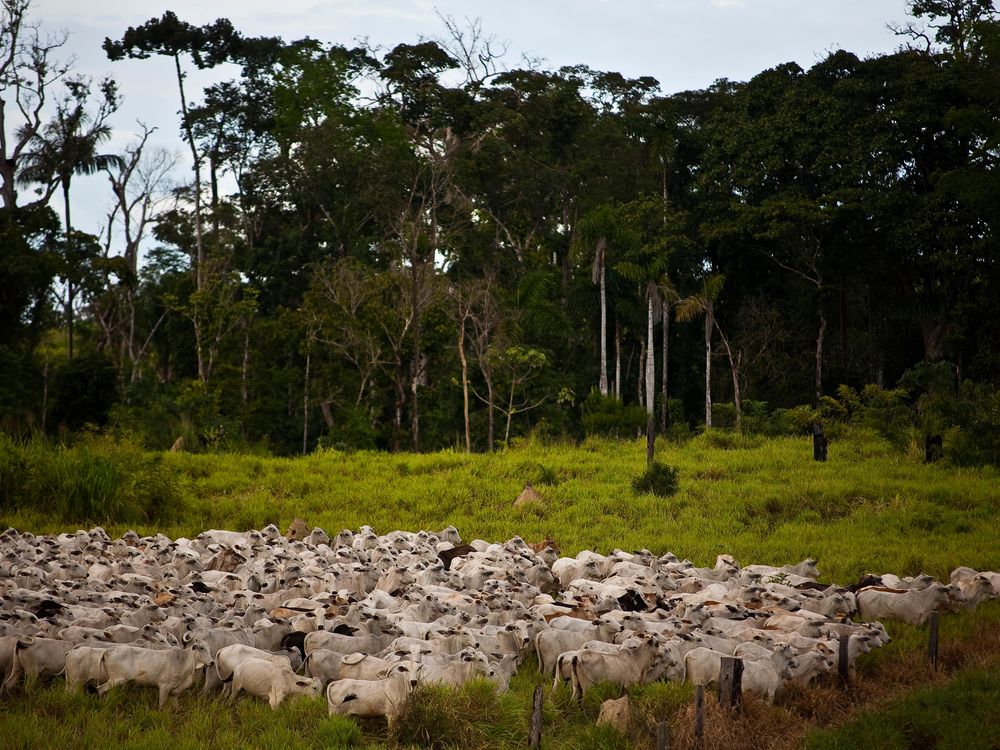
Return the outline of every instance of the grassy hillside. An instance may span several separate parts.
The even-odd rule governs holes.
[[[137,531],[189,536],[208,528],[246,529],[275,523],[284,531],[295,516],[332,532],[368,524],[382,534],[396,528],[437,530],[452,522],[466,539],[502,540],[517,534],[532,541],[551,535],[568,555],[586,547],[599,550],[647,548],[659,554],[668,550],[701,564],[712,564],[717,553],[733,553],[741,563],[787,563],[814,556],[827,580],[845,581],[867,571],[912,574],[922,570],[943,578],[957,565],[1000,569],[1000,545],[995,534],[1000,513],[1000,472],[993,468],[957,469],[944,464],[927,465],[865,432],[831,444],[828,463],[812,462],[810,440],[793,438],[763,439],[716,431],[682,445],[658,442],[657,459],[680,468],[679,492],[667,499],[633,493],[630,481],[644,469],[644,444],[589,441],[580,446],[525,444],[494,455],[456,453],[408,454],[322,452],[295,460],[231,454],[166,454],[156,457],[158,484],[171,483],[171,499],[156,498],[165,520],[130,523]],[[79,526],[22,507],[0,511],[0,523],[35,532],[70,530]],[[543,503],[514,509],[513,503],[527,482],[543,497]],[[120,534],[126,527],[97,516],[89,518]],[[96,452],[92,446],[80,460],[84,465]],[[121,460],[135,463],[131,452]]]

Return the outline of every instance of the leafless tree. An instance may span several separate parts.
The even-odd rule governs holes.
[[[0,0],[0,181],[0,192],[4,208],[13,209],[17,204],[15,181],[21,155],[42,127],[44,109],[51,86],[69,72],[73,61],[57,61],[54,56],[67,40],[66,32],[44,36],[40,33],[40,25],[28,19],[31,4],[30,0]],[[53,183],[44,187],[37,199],[30,203],[28,207],[46,204],[59,183]]]

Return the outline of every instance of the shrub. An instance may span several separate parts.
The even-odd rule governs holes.
[[[582,424],[586,435],[596,435],[608,437],[633,437],[637,431],[646,428],[646,411],[637,405],[625,405],[622,400],[614,396],[603,396],[596,390],[592,390],[583,405]]]
[[[654,461],[644,473],[634,479],[632,485],[634,491],[639,494],[645,494],[649,493],[661,497],[668,497],[676,493],[678,489],[678,469],[672,466]]]
[[[53,446],[39,439],[21,443],[5,435],[0,435],[0,510],[30,509],[66,521],[89,522],[114,522],[163,521],[175,515],[180,503],[177,479],[158,456],[147,456],[133,446],[95,438],[89,439],[74,447]]]
[[[718,403],[712,404],[712,427],[736,427],[736,404]]]

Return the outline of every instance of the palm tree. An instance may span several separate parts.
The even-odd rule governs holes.
[[[635,242],[634,233],[622,220],[614,208],[609,205],[604,204],[588,213],[579,221],[574,230],[571,251],[576,255],[593,256],[591,281],[599,286],[600,302],[600,331],[599,335],[600,355],[599,390],[602,396],[608,396],[607,337],[607,260],[609,249],[614,248],[619,251],[629,249]]]
[[[18,182],[23,184],[38,183],[49,186],[50,190],[57,184],[61,186],[64,205],[65,233],[65,272],[66,294],[65,311],[67,323],[68,356],[72,360],[74,352],[74,339],[73,335],[75,282],[70,201],[70,188],[73,175],[90,175],[113,166],[124,167],[124,160],[116,154],[97,154],[97,146],[111,137],[111,128],[105,121],[120,105],[114,82],[107,78],[100,86],[104,98],[93,118],[86,110],[90,82],[83,79],[68,81],[69,94],[58,104],[55,116],[44,128],[31,139],[32,148],[22,154]]]
[[[713,328],[720,330],[714,316],[714,304],[722,289],[725,279],[723,275],[714,275],[704,278],[702,290],[679,301],[676,305],[676,315],[679,322],[687,322],[705,316],[705,424],[707,428],[712,427],[711,375],[712,337]],[[737,389],[735,397],[737,413],[739,420],[739,395]],[[728,350],[728,340],[726,344]]]

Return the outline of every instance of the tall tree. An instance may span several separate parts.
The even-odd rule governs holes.
[[[106,38],[102,46],[110,60],[116,61],[128,58],[145,59],[154,54],[171,58],[174,64],[181,106],[181,129],[190,150],[194,175],[193,191],[194,249],[192,264],[198,300],[207,301],[211,293],[209,286],[217,287],[218,274],[213,279],[213,269],[206,256],[202,208],[202,166],[204,154],[197,144],[195,134],[195,120],[192,116],[184,82],[187,76],[181,60],[188,57],[199,70],[213,68],[224,62],[237,62],[264,49],[276,47],[278,42],[273,38],[246,39],[236,31],[228,19],[218,19],[212,23],[199,27],[180,20],[173,11],[166,11],[162,17],[151,19],[141,26],[128,28],[119,42]],[[213,344],[205,326],[204,318],[208,313],[196,304],[191,311],[195,331],[199,376],[203,383],[208,383],[212,366],[209,360]]]
[[[712,335],[716,325],[714,313],[715,302],[721,291],[725,278],[720,275],[711,275],[704,277],[699,291],[680,300],[675,307],[678,321],[685,322],[704,317],[705,385],[705,427],[712,428],[712,398],[711,394],[712,362]]]
[[[607,396],[609,392],[608,382],[607,343],[608,336],[607,319],[607,259],[610,250],[618,259],[632,251],[637,239],[635,234],[619,216],[612,206],[606,204],[596,208],[581,218],[574,228],[571,250],[576,256],[591,259],[591,280],[599,289],[600,321],[598,337],[600,357],[599,368],[599,390],[602,396]]]
[[[57,184],[61,186],[63,199],[65,234],[64,256],[67,270],[63,277],[66,288],[64,308],[67,330],[68,355],[71,360],[74,355],[74,326],[78,255],[75,248],[71,219],[70,192],[73,175],[90,175],[113,166],[123,167],[124,161],[118,154],[97,154],[98,146],[111,137],[111,129],[108,119],[118,109],[120,102],[116,83],[108,77],[99,83],[100,98],[94,115],[86,111],[92,82],[86,78],[77,78],[66,81],[68,93],[58,104],[54,118],[30,138],[29,149],[22,153],[20,169],[17,176],[18,181],[25,184],[38,183],[45,185]]]
[[[0,194],[5,209],[12,210],[17,204],[16,180],[22,154],[42,127],[44,120],[43,112],[51,86],[64,77],[70,71],[70,64],[56,60],[54,56],[66,43],[66,34],[42,37],[38,24],[28,19],[32,0],[1,0],[0,5],[0,91],[4,92],[0,99]],[[53,183],[33,204],[45,205],[55,188]]]

